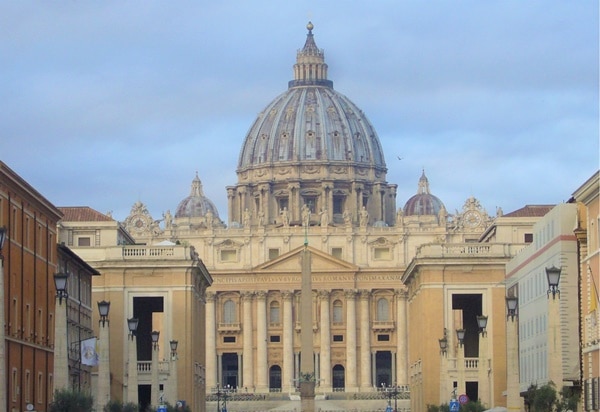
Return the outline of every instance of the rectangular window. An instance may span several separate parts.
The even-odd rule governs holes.
[[[344,250],[340,247],[333,247],[331,250],[331,255],[334,257],[338,259],[342,259],[342,250]]]
[[[37,392],[36,394],[37,402],[41,404],[44,398],[43,393],[44,395],[43,380],[43,375],[40,371],[38,374],[37,381]]]
[[[524,236],[524,243],[532,243],[533,241],[533,233],[525,233]]]
[[[344,335],[333,335],[333,342],[342,342],[344,341],[343,336]]]
[[[271,260],[276,259],[278,256],[279,258],[279,249],[274,248],[270,248],[268,251],[268,259]]]
[[[289,204],[287,196],[286,198],[279,198],[277,199],[278,203],[278,206],[280,211],[284,209],[289,209]]]
[[[343,196],[334,196],[333,199],[333,213],[336,214],[343,214],[344,208],[344,203],[345,197]]]
[[[390,249],[388,248],[374,248],[374,259],[379,260],[385,260],[390,259]]]
[[[382,335],[377,335],[377,341],[382,342],[386,342],[390,341],[390,336],[387,334],[380,334]]]
[[[237,251],[235,250],[229,250],[225,249],[227,250],[221,250],[220,257],[221,255],[221,262],[236,262],[237,260]]]
[[[224,336],[223,338],[223,342],[226,343],[235,343],[236,341],[236,337],[234,336]]]
[[[91,246],[91,241],[90,237],[80,237],[77,239],[78,243],[77,245],[80,247],[86,247]]]
[[[281,339],[279,335],[274,335],[270,336],[270,342],[274,343],[278,343],[281,342]]]

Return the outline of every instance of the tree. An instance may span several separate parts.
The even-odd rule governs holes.
[[[133,403],[122,403],[121,401],[111,400],[104,406],[103,411],[106,412],[138,412],[138,405]]]
[[[82,392],[66,389],[58,390],[54,393],[54,398],[50,405],[49,412],[88,412],[93,410],[93,397]]]

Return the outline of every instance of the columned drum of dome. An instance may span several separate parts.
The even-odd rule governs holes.
[[[306,203],[316,224],[319,212],[326,211],[332,224],[344,224],[344,214],[352,216],[353,223],[357,224],[360,210],[365,207],[369,214],[369,224],[380,220],[392,225],[394,220],[396,186],[386,183],[387,170],[382,148],[375,130],[363,112],[349,99],[333,89],[333,82],[327,79],[327,66],[324,60],[324,52],[316,47],[312,31],[313,25],[309,22],[306,43],[297,54],[297,61],[294,67],[294,80],[289,82],[287,91],[275,98],[258,116],[247,135],[240,153],[237,172],[238,186],[228,188],[229,200],[229,223],[242,222],[245,214],[251,214],[254,222],[261,215],[265,224],[284,224],[281,213],[288,215],[290,224],[298,224],[301,219],[301,209]],[[275,196],[265,196],[268,192]]]

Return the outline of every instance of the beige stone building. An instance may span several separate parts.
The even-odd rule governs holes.
[[[161,399],[173,405],[182,400],[194,410],[202,410],[205,403],[205,352],[204,317],[205,290],[213,282],[209,273],[193,248],[168,242],[153,246],[132,244],[132,239],[119,223],[109,216],[87,208],[73,208],[63,207],[64,218],[60,223],[59,240],[72,248],[81,257],[102,274],[94,279],[93,300],[110,302],[108,343],[100,340],[98,344],[110,357],[110,398],[146,405],[157,405]],[[134,340],[129,337],[128,320],[134,318],[139,321]],[[159,332],[158,345],[153,345],[152,336],[153,331]],[[171,341],[177,341],[176,354],[171,351]],[[94,326],[96,337],[100,335],[97,322]],[[93,312],[97,320],[100,314]],[[99,381],[96,369],[95,380]],[[92,387],[97,388],[97,381]]]
[[[579,271],[579,292],[581,300],[579,307],[580,311],[581,348],[581,359],[582,411],[600,411],[600,311],[599,307],[600,267],[600,202],[599,198],[600,186],[600,175],[597,171],[573,193],[574,200],[578,203],[578,223],[574,232],[578,239]]]

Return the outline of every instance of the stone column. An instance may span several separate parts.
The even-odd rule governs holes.
[[[252,310],[252,304],[253,292],[242,292],[243,310],[243,353],[244,355],[242,360],[243,368],[243,376],[242,387],[251,388],[254,386],[253,355],[253,333]]]
[[[159,377],[158,364],[159,350],[158,343],[153,344],[152,353],[151,376],[151,404],[156,407],[161,404],[160,400]]]
[[[53,372],[54,386],[54,390],[60,390],[69,388],[68,363],[67,341],[68,337],[67,330],[67,314],[68,298],[58,297],[57,296],[55,304],[55,323],[54,346],[54,368]]]
[[[216,294],[213,292],[206,292],[205,296],[206,298],[205,314],[206,318],[206,357],[205,361],[206,367],[206,388],[209,389],[216,387],[218,379],[216,364],[217,357],[216,344],[216,315],[215,311],[216,299]]]
[[[357,357],[356,324],[356,298],[357,292],[354,290],[345,290],[346,304],[346,322],[347,328],[346,351],[346,391],[351,392],[355,392],[358,390],[357,383]]]
[[[370,302],[370,291],[366,290],[360,290],[360,301],[360,357],[361,377],[360,386],[363,391],[369,390],[372,386],[371,373],[371,355],[370,338],[371,330],[369,304]]]
[[[507,412],[516,412],[521,411],[523,403],[521,396],[520,398],[519,377],[519,354],[518,329],[519,325],[518,321],[518,317],[514,316],[511,319],[507,317],[506,334],[507,348],[506,346],[507,354]]]
[[[136,339],[135,335],[130,333],[127,337],[128,347],[127,377],[127,393],[126,402],[131,403],[138,404],[139,400],[138,395],[137,363],[137,354]]]
[[[395,382],[399,385],[408,385],[408,362],[407,343],[408,339],[407,328],[407,313],[406,309],[407,303],[407,292],[404,290],[397,290],[395,295],[396,297],[397,308],[396,333],[397,344],[396,365],[396,378]]]
[[[562,384],[563,380],[562,359],[563,361],[562,348],[560,305],[560,295],[552,296],[549,293],[548,298],[548,320],[547,341],[548,353],[547,351],[548,373],[548,379],[555,383],[560,388]]]
[[[293,319],[293,308],[292,304],[294,295],[292,291],[282,291],[283,303],[283,359],[282,382],[282,392],[292,392],[294,387],[294,367],[293,332],[294,328]]]
[[[257,379],[256,390],[259,392],[268,392],[267,347],[267,326],[266,307],[267,291],[260,291],[256,293],[257,299],[257,350],[256,361]]]
[[[99,323],[98,355],[98,367],[97,390],[95,398],[97,411],[102,411],[102,408],[110,401],[110,352],[109,347],[110,343],[109,324],[109,320],[101,321]]]
[[[479,397],[483,405],[487,405],[489,407],[493,406],[490,399],[491,389],[489,383],[490,381],[488,371],[491,366],[489,363],[488,353],[488,343],[487,334],[485,333],[479,335],[479,348],[478,371]]]
[[[331,345],[330,318],[329,291],[321,290],[318,294],[320,302],[320,371],[320,376],[321,380],[320,385],[322,391],[331,391],[332,386],[331,377]]]

